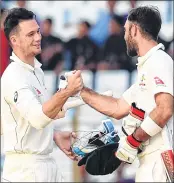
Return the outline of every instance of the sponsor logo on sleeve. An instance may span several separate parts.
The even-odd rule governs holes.
[[[162,79],[160,79],[160,78],[156,76],[157,77],[154,77],[155,82],[156,86],[166,86]]]

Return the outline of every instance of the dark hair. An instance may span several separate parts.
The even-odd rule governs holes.
[[[119,26],[124,26],[125,20],[124,22],[124,17],[116,14],[112,15],[111,19],[113,20],[119,24],[121,25]]]
[[[155,40],[157,40],[159,31],[160,31],[162,22],[160,13],[157,7],[151,6],[140,6],[142,7],[135,8],[130,11],[127,19],[132,22],[136,23],[140,26],[141,30],[144,35],[149,37]]]
[[[84,24],[89,30],[91,28],[91,24],[87,21],[85,20],[81,20],[80,24]]]
[[[49,23],[51,26],[53,22],[53,20],[51,18],[46,18],[45,21]]]
[[[36,18],[36,15],[31,11],[26,10],[28,9],[22,8],[14,8],[9,11],[7,16],[4,22],[4,31],[7,39],[9,40],[9,36],[11,32],[15,29],[16,29],[20,22],[20,21],[24,20],[28,20]]]

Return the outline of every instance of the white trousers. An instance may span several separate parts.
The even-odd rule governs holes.
[[[151,153],[140,158],[139,159],[140,164],[138,170],[137,168],[135,182],[167,182],[167,177],[165,171],[160,154],[162,152],[159,150],[156,151]]]
[[[39,155],[19,154],[9,154],[11,155],[6,155],[3,170],[2,178],[1,182],[62,182],[64,181],[62,176],[58,169],[57,165],[53,158],[51,156],[47,155]]]

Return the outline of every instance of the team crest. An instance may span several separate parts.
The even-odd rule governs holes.
[[[14,94],[14,102],[16,103],[18,98],[18,94],[17,90]]]

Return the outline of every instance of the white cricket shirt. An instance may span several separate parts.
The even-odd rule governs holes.
[[[134,85],[133,85],[123,94],[123,98],[131,105],[132,102],[135,102],[139,108],[143,109],[146,113],[147,116],[156,106],[155,99],[155,94],[162,92],[168,93],[172,95],[173,97],[173,61],[171,57],[166,53],[162,50],[164,50],[164,46],[160,43],[147,52],[144,56],[138,58],[138,62],[137,67],[138,75],[137,80]],[[143,153],[141,154],[149,153],[162,148],[167,149],[167,146],[168,142],[171,146],[172,145],[173,127],[173,116],[168,122],[167,124],[160,133],[151,138],[149,141],[145,142],[146,145]],[[164,136],[167,137],[168,141],[164,140]]]
[[[13,52],[10,60],[14,60],[9,65],[3,74],[1,81],[1,117],[3,130],[4,140],[4,153],[19,153],[42,154],[47,154],[53,151],[53,127],[52,120],[43,113],[42,109],[42,105],[47,99],[47,93],[44,82],[44,74],[40,67],[41,65],[35,58],[35,66],[33,67],[21,61]]]

